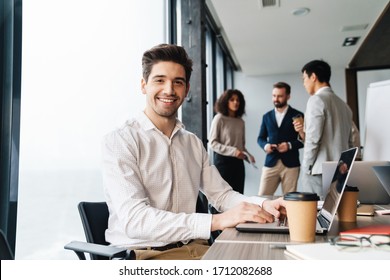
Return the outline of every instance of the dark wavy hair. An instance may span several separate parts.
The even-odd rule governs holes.
[[[229,115],[228,104],[229,100],[233,95],[237,95],[239,99],[240,104],[238,109],[236,113],[236,117],[240,117],[245,114],[245,100],[243,95],[242,92],[236,89],[228,89],[223,92],[223,93],[218,99],[215,104],[215,111],[222,114],[223,115],[227,116]]]
[[[169,61],[177,63],[183,66],[185,70],[186,78],[186,84],[188,85],[191,75],[192,71],[193,61],[189,58],[187,53],[183,47],[171,44],[160,44],[144,52],[142,59],[142,65],[143,77],[145,80],[147,82],[153,66],[158,63],[162,61]]]

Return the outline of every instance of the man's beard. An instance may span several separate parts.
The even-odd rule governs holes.
[[[282,108],[286,106],[287,104],[287,102],[279,103],[281,102],[274,102],[274,106],[277,108]]]

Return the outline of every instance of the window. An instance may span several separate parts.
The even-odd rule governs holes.
[[[207,11],[206,16],[207,19],[206,24],[206,66],[207,64],[206,73],[206,87],[207,93],[206,93],[208,105],[207,108],[207,130],[209,133],[212,120],[215,114],[214,105],[218,97],[227,89],[234,87],[233,74],[235,67],[228,53],[224,47],[225,45],[223,39],[217,33],[217,28],[215,23],[212,18],[211,14]],[[212,151],[209,149],[210,160],[213,161]]]
[[[144,95],[140,92],[141,69],[141,56],[144,51],[157,44],[167,42],[166,19],[166,1],[145,0],[141,1],[109,0],[102,1],[86,0],[82,1],[74,0],[37,0],[24,2],[23,10],[22,101],[21,117],[19,195],[16,252],[16,259],[77,259],[73,252],[62,249],[65,243],[74,240],[85,240],[83,231],[77,208],[78,202],[82,200],[95,201],[104,200],[100,164],[101,159],[100,146],[103,135],[114,129],[144,107]]]

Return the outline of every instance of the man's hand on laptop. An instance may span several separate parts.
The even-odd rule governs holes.
[[[285,202],[282,197],[279,198],[274,200],[265,200],[262,205],[264,210],[271,214],[276,218],[278,219],[282,216],[286,216],[287,215]]]
[[[240,204],[233,208],[220,214],[214,214],[212,217],[211,231],[220,230],[224,230],[225,228],[234,227],[239,223],[250,222],[265,223],[274,221],[274,217],[279,217],[279,212],[277,209],[282,209],[281,202],[277,202],[280,199],[272,201],[264,201],[263,208],[256,204],[245,202],[241,202]],[[272,207],[276,207],[272,209]]]

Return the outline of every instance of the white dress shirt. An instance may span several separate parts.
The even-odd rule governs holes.
[[[185,130],[181,122],[177,120],[177,124],[170,138],[157,129],[143,112],[136,118],[128,121],[119,129],[107,135],[103,142],[103,170],[104,190],[110,214],[106,234],[106,241],[115,246],[131,248],[139,248],[153,246],[163,246],[170,243],[180,241],[187,242],[192,239],[208,239],[210,234],[212,214],[196,213],[196,203],[199,190],[205,194],[212,205],[219,211],[224,211],[236,205],[243,200],[261,205],[264,199],[257,197],[247,197],[235,192],[231,188],[221,177],[217,169],[209,164],[208,155],[200,139],[192,133]]]
[[[274,110],[275,112],[275,116],[277,123],[278,127],[280,127],[283,120],[286,114],[289,107],[290,106],[286,106],[286,108],[281,112],[278,111],[276,107]]]

